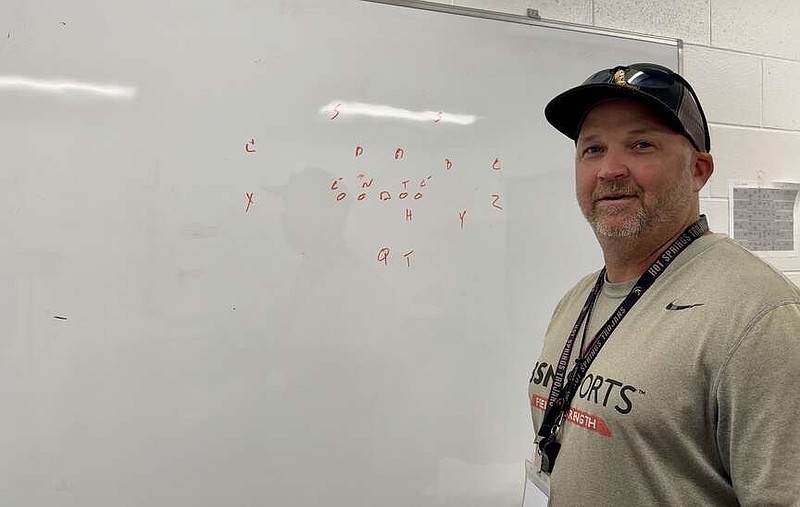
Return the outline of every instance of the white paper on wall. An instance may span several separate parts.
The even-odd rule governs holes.
[[[730,228],[731,236],[747,249],[765,256],[797,256],[800,239],[798,228],[800,221],[798,215],[800,207],[798,199],[800,192],[800,184],[796,183],[773,182],[765,184],[742,182],[732,182],[730,186]]]

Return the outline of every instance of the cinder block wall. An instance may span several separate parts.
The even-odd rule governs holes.
[[[738,0],[531,0],[440,0],[441,3],[524,15],[528,8],[537,9],[542,18],[682,39],[684,43],[682,57],[683,73],[692,83],[701,99],[711,126],[712,148],[716,163],[716,170],[710,184],[704,189],[702,205],[715,231],[729,233],[728,197],[730,180],[781,181],[800,183],[800,29],[800,3],[796,0],[771,0],[767,3]],[[769,260],[800,285],[800,258]]]

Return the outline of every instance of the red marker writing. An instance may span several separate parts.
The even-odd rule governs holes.
[[[378,254],[378,260],[379,262],[383,262],[385,266],[388,266],[388,258],[390,254],[390,249],[386,247],[382,247]]]
[[[498,204],[500,199],[500,195],[498,194],[492,194],[493,199],[492,206],[497,209],[502,210],[503,208]]]

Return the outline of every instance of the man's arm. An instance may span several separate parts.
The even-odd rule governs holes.
[[[752,325],[733,346],[727,363],[722,367],[715,390],[717,406],[717,445],[722,461],[730,476],[741,506],[800,506],[800,303],[794,302],[780,305],[758,316]]]

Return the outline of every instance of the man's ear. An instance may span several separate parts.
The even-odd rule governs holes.
[[[693,191],[698,192],[702,189],[714,171],[714,165],[713,156],[709,153],[696,151],[693,156],[692,169]]]

